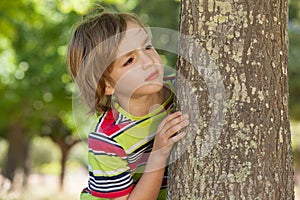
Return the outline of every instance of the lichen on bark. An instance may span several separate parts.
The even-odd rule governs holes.
[[[200,199],[204,200],[219,199],[294,199],[293,165],[292,164],[290,131],[289,126],[287,60],[288,56],[287,37],[287,0],[267,0],[263,1],[249,0],[182,0],[180,30],[183,34],[191,37],[193,42],[188,43],[180,42],[177,74],[179,78],[177,82],[178,88],[177,94],[178,104],[182,110],[189,113],[191,118],[191,125],[185,130],[190,136],[175,147],[171,156],[177,155],[180,159],[170,166],[170,181],[168,191],[168,199]],[[215,91],[221,87],[216,81],[215,70],[219,71],[225,90]],[[185,91],[187,82],[194,87],[193,92],[197,98],[191,100],[191,95]],[[204,51],[196,51],[197,47],[201,47]],[[215,116],[215,106],[219,112]],[[197,102],[198,109],[193,106]],[[218,87],[212,87],[215,82]],[[197,111],[198,115],[192,115]]]

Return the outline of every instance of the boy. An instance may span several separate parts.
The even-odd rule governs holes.
[[[173,102],[172,82],[163,82],[164,73],[161,59],[151,44],[150,34],[147,27],[134,15],[123,13],[97,13],[101,10],[97,8],[78,25],[70,42],[68,50],[68,63],[71,74],[78,86],[81,93],[92,113],[97,113],[100,117],[95,131],[89,134],[88,142],[89,146],[89,180],[88,187],[81,193],[81,199],[114,199],[118,200],[129,199],[139,200],[154,199],[166,199],[166,168],[167,160],[173,145],[184,137],[185,133],[175,134],[189,124],[188,117],[180,112],[171,113]]]

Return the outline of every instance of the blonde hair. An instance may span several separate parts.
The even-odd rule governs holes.
[[[136,16],[128,13],[121,13],[105,12],[101,6],[97,6],[82,17],[82,21],[77,26],[69,43],[67,56],[68,58],[68,65],[70,73],[79,88],[80,93],[90,109],[90,113],[98,112],[100,113],[107,110],[111,107],[111,96],[105,95],[105,81],[112,83],[112,80],[109,75],[112,70],[112,66],[115,59],[117,49],[123,37],[127,27],[127,22],[130,21],[137,23],[147,30],[147,26]]]

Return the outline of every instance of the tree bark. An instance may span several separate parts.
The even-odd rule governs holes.
[[[72,147],[76,144],[82,140],[75,140],[71,141],[68,143],[66,143],[66,138],[52,138],[52,139],[59,147],[61,151],[61,160],[60,165],[61,163],[61,169],[59,179],[59,186],[60,190],[63,190],[65,174],[66,173],[66,169],[67,159],[70,151]]]
[[[267,200],[294,199],[294,186],[288,102],[288,80],[287,73],[288,57],[287,12],[288,0],[281,0],[181,0],[180,32],[185,36],[180,38],[178,63],[177,64],[177,107],[190,115],[191,125],[185,130],[189,136],[174,148],[170,160],[175,162],[170,167],[169,173],[170,177],[168,192],[168,199],[199,199],[203,200],[222,199],[263,199]]]

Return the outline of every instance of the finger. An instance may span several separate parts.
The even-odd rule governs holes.
[[[180,123],[183,120],[187,118],[187,115],[182,115],[182,113],[176,113],[176,115],[168,116],[164,122],[162,129],[164,129],[164,132],[166,132],[170,127],[175,126],[175,125]]]
[[[182,117],[182,112],[180,111],[178,111],[169,115],[165,118],[165,124],[169,123],[175,119]]]
[[[173,136],[179,131],[185,127],[188,126],[189,122],[188,120],[185,120],[181,122],[180,123],[173,126],[168,129],[165,133],[165,137],[169,138]]]
[[[163,130],[165,127],[165,131],[167,130],[165,126],[171,121],[175,118],[177,118],[181,116],[182,114],[182,112],[178,111],[177,112],[170,114],[161,122],[159,126],[157,131],[159,132]]]
[[[174,118],[171,122],[170,120],[169,123],[166,123],[162,130],[163,135],[164,134],[167,134],[169,138],[171,136],[178,131],[184,127],[185,127],[189,124],[189,120],[187,115],[183,115],[185,116]]]
[[[172,145],[182,139],[186,136],[186,132],[182,132],[174,136],[169,139],[170,144]]]

